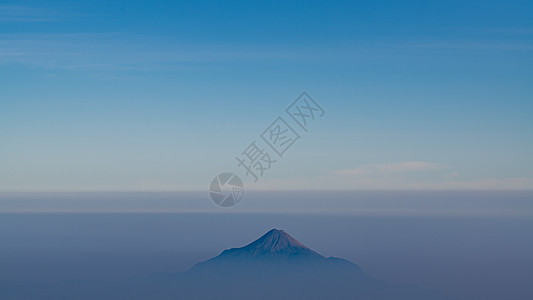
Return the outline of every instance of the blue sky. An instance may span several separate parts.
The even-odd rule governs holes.
[[[435,3],[416,1],[141,1],[1,1],[0,12],[0,191],[204,190],[215,174],[232,171],[244,179],[248,189],[533,189],[533,100],[533,4],[528,1],[449,1]],[[238,168],[235,159],[303,91],[307,91],[327,111],[292,149],[256,183]]]

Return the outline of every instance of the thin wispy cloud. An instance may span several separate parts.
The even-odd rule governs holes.
[[[465,43],[449,40],[421,42],[371,41],[362,41],[354,45],[321,45],[317,47],[309,47],[297,44],[286,44],[282,45],[267,43],[262,44],[199,42],[183,41],[116,32],[100,33],[84,33],[42,33],[6,34],[0,35],[0,64],[17,64],[46,69],[115,71],[120,70],[138,70],[142,71],[167,70],[181,70],[185,66],[189,69],[193,63],[234,63],[245,64],[255,62],[285,62],[295,64],[303,62],[314,64],[326,64],[342,62],[356,65],[376,61],[386,61],[402,59],[409,60],[419,60],[436,59],[459,51],[467,55],[478,55],[481,49],[486,54],[500,55],[503,53],[519,51],[533,51],[533,45],[526,43],[515,43],[499,41],[472,43]]]
[[[24,6],[10,5],[0,5],[0,22],[6,23],[11,22],[50,22],[65,21],[71,19],[87,16],[87,14],[82,14],[74,12],[70,12],[63,10],[55,8],[48,8]]]
[[[208,44],[170,41],[143,36],[127,35],[116,33],[80,33],[78,34],[37,34],[15,35],[0,35],[0,64],[8,64],[12,63],[48,69],[119,70],[173,70],[178,69],[184,64],[197,63],[236,62],[243,63],[254,61],[282,60],[286,61],[303,60],[313,60],[326,58],[322,54],[316,53],[301,54],[301,49],[288,49],[284,47],[266,45],[262,46],[242,44]]]
[[[400,161],[400,162],[368,164],[349,169],[335,170],[323,176],[276,179],[266,179],[250,189],[265,190],[320,190],[325,188],[343,190],[529,190],[533,189],[533,177],[515,177],[501,178],[489,177],[472,179],[462,176],[460,172],[452,170],[448,167],[434,162],[418,161]]]
[[[51,21],[55,19],[49,14],[51,13],[41,9],[19,6],[14,6],[0,5],[0,22],[36,22]]]
[[[351,189],[350,187],[358,189],[370,188],[371,189],[428,189],[432,190],[465,189],[522,189],[529,190],[533,188],[533,177],[485,178],[472,179],[462,177],[460,172],[452,170],[445,166],[430,162],[420,161],[400,161],[402,162],[372,164],[364,165],[356,168],[332,171],[332,176],[325,176],[320,178],[333,182],[336,182],[339,188]]]
[[[498,51],[529,51],[533,50],[533,44],[525,41],[509,41],[509,40],[493,38],[489,40],[484,39],[474,40],[471,39],[467,40],[438,40],[410,43],[406,43],[402,45],[399,45],[399,48],[406,50],[418,51],[422,50],[427,51],[437,51],[460,52],[483,51],[483,52]]]
[[[417,172],[424,171],[435,170],[439,168],[438,164],[429,162],[421,161],[401,161],[403,162],[388,163],[374,164],[370,164],[355,168],[349,169],[337,170],[332,172],[333,174],[342,175],[349,175],[353,176],[362,175],[384,175],[393,173],[412,172]]]
[[[407,173],[394,173],[396,174],[382,175],[378,176],[369,174],[351,175],[347,175],[333,174],[311,178],[295,178],[273,179],[266,179],[254,186],[248,186],[248,190],[340,190],[533,190],[533,177],[486,178],[476,179],[464,179],[459,176],[451,178],[441,174],[429,174],[423,179],[411,176]]]

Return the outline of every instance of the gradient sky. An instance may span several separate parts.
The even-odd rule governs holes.
[[[313,1],[50,1],[1,1],[0,5],[0,191],[205,190],[215,174],[232,171],[245,180],[246,189],[533,189],[533,2],[527,1]],[[303,91],[307,91],[327,112],[256,184],[239,169],[235,159]]]

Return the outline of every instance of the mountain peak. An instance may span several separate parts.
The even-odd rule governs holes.
[[[276,229],[272,229],[266,233],[260,238],[244,247],[242,249],[251,250],[255,249],[262,250],[268,252],[278,252],[289,249],[297,250],[298,249],[304,249],[312,251],[283,230]]]
[[[243,247],[224,250],[220,255],[207,262],[220,262],[232,260],[262,262],[266,261],[273,262],[299,261],[303,260],[310,261],[324,261],[326,258],[305,246],[283,230],[276,229],[272,229],[258,239]]]

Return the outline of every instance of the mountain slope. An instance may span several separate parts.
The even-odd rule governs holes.
[[[257,240],[243,247],[225,250],[219,255],[211,259],[196,265],[187,273],[191,276],[203,276],[203,280],[208,280],[212,282],[223,282],[226,275],[234,278],[243,277],[242,280],[247,281],[256,279],[266,280],[271,278],[284,279],[292,281],[296,278],[300,278],[305,274],[319,273],[324,274],[338,274],[349,271],[351,275],[362,275],[361,269],[356,265],[348,261],[337,258],[326,258],[300,243],[283,230],[272,229]]]
[[[369,277],[355,264],[343,259],[331,257],[327,258],[317,253],[299,242],[283,230],[272,229],[257,240],[243,247],[225,250],[219,255],[211,259],[196,265],[189,271],[178,275],[184,283],[186,281],[193,291],[192,297],[198,296],[203,299],[213,299],[221,296],[236,299],[268,299],[277,298],[286,299],[290,298],[299,299],[374,299],[378,300],[393,299],[433,299],[450,299],[437,292],[423,289],[418,287],[393,285],[380,280]],[[209,289],[200,289],[195,285],[200,282],[208,283]]]

